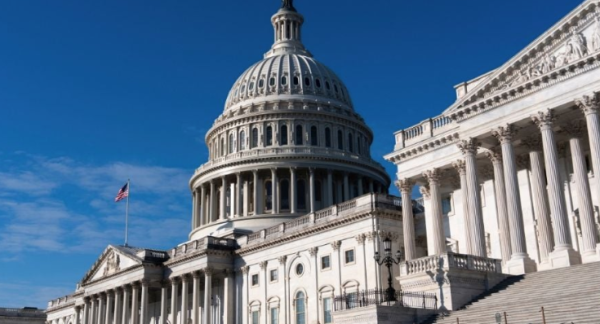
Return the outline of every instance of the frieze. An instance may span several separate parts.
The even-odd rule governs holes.
[[[439,138],[433,139],[427,143],[425,143],[415,147],[410,147],[406,149],[400,151],[392,156],[388,158],[389,161],[395,163],[402,161],[411,159],[424,154],[432,150],[447,146],[458,141],[459,139],[459,133],[453,133]]]

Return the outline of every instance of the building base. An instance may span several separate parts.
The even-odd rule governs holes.
[[[537,272],[537,264],[531,259],[527,256],[519,258],[512,258],[506,265],[506,273],[513,275],[520,275],[528,273]]]
[[[400,306],[392,306],[374,305],[370,306],[357,308],[335,312],[333,314],[333,323],[339,323],[350,324],[354,323],[359,324],[408,324],[419,323],[429,318],[437,313],[437,310],[408,308]]]
[[[571,248],[567,249],[556,251],[551,252],[549,258],[553,269],[567,267],[574,265],[581,264],[582,260],[581,255],[576,251]]]

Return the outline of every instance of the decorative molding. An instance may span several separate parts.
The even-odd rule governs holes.
[[[575,99],[575,104],[585,115],[592,114],[598,114],[600,107],[600,92],[595,92],[590,95],[585,95],[580,98]]]
[[[459,175],[466,175],[466,164],[464,160],[456,160],[456,161],[452,163],[453,168],[457,171]]]
[[[504,162],[502,160],[502,155],[500,150],[496,149],[492,149],[487,151],[486,150],[485,154],[492,163],[493,164],[500,163]]]
[[[281,265],[285,265],[287,260],[287,256],[285,255],[278,257],[279,264]]]
[[[331,242],[331,247],[332,247],[334,251],[338,251],[341,245],[341,241],[340,240],[336,240],[336,241]]]
[[[432,168],[434,169],[423,171],[422,176],[427,180],[430,185],[439,185],[440,177],[442,176],[442,172],[441,170],[437,168]]]
[[[457,142],[457,146],[461,151],[463,155],[471,154],[476,155],[478,149],[481,145],[481,143],[477,142],[477,138],[471,138]]]
[[[314,256],[317,255],[318,251],[318,247],[311,247],[313,248],[309,248],[308,251],[310,255],[310,256]]]
[[[363,245],[365,244],[366,236],[365,234],[359,234],[355,236],[355,238],[357,242],[359,245]]]
[[[564,133],[568,135],[569,138],[583,138],[586,128],[586,122],[582,120],[576,120],[568,123],[564,125],[561,125],[561,129]]]
[[[415,182],[409,179],[403,179],[395,182],[395,183],[397,187],[401,193],[407,193],[410,195],[414,186]]]
[[[522,140],[522,142],[529,150],[537,152],[543,152],[543,147],[541,134],[539,133],[534,134],[534,135],[527,137]]]
[[[496,128],[497,129],[492,129],[492,136],[493,136],[501,143],[509,143],[511,142],[513,137],[518,133],[518,130],[514,125],[510,124],[506,124],[505,126],[501,126]]]
[[[424,199],[428,200],[429,199],[431,198],[431,195],[429,186],[425,185],[421,185],[419,188],[419,190]]]
[[[547,111],[546,112],[540,111],[536,115],[532,115],[531,118],[534,123],[542,130],[551,130],[553,123],[556,119],[556,117],[553,109],[547,109]]]
[[[259,262],[260,269],[263,270],[267,267],[268,262],[266,261],[261,261],[263,262]]]

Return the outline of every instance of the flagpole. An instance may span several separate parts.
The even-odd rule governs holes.
[[[128,209],[129,203],[130,185],[130,179],[128,179],[127,184],[127,188],[126,213],[125,233],[125,244],[124,244],[127,248],[128,244]]]

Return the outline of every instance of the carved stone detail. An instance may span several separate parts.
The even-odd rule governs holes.
[[[411,194],[412,190],[415,183],[413,181],[409,179],[403,179],[395,182],[395,183],[397,187],[401,193],[403,192]]]
[[[458,160],[454,162],[453,161],[452,165],[460,175],[465,175],[466,173],[466,164],[464,160]]]
[[[532,115],[531,118],[534,123],[541,129],[546,129],[551,128],[556,118],[553,110],[548,108],[547,112],[539,111],[536,115]]]
[[[340,250],[339,249],[341,245],[341,241],[340,240],[336,240],[336,241],[331,242],[331,245],[334,251]]]
[[[364,244],[366,239],[366,235],[364,234],[357,234],[355,238],[357,242],[359,245],[363,245]]]
[[[532,151],[540,152],[543,151],[542,139],[541,134],[536,134],[523,139],[523,143],[526,147]]]
[[[110,275],[119,271],[120,269],[120,258],[118,254],[113,251],[111,251],[107,257],[107,261],[104,269],[103,276],[105,276]]]
[[[318,247],[311,247],[313,248],[309,248],[309,251],[308,249],[310,256],[315,256],[318,252]]]
[[[278,259],[280,265],[285,265],[287,260],[287,256],[285,255],[281,256]]]
[[[581,109],[584,114],[596,113],[597,114],[600,109],[600,92],[594,92],[591,96],[585,95],[575,100],[575,103],[578,108]]]
[[[427,200],[431,198],[431,195],[429,186],[425,185],[423,185],[419,187],[419,190],[424,199],[428,199]]]
[[[475,154],[476,156],[478,148],[482,145],[474,138],[470,138],[466,140],[463,140],[457,143],[458,148],[460,149],[463,154]]]
[[[263,261],[259,263],[260,268],[263,270],[267,267],[268,262],[267,261]]]
[[[244,266],[240,268],[242,273],[244,274],[248,274],[249,270],[249,266]]]
[[[487,156],[490,161],[494,164],[498,163],[502,163],[502,153],[497,150],[488,150],[490,151],[486,151],[485,155]]]
[[[429,184],[439,184],[439,181],[441,176],[441,172],[439,169],[435,168],[433,168],[433,169],[425,171],[422,174],[427,180]]]
[[[517,134],[518,130],[517,129],[514,125],[510,124],[506,124],[506,126],[501,126],[497,128],[492,130],[492,136],[494,136],[500,143],[511,142],[513,137]]]

